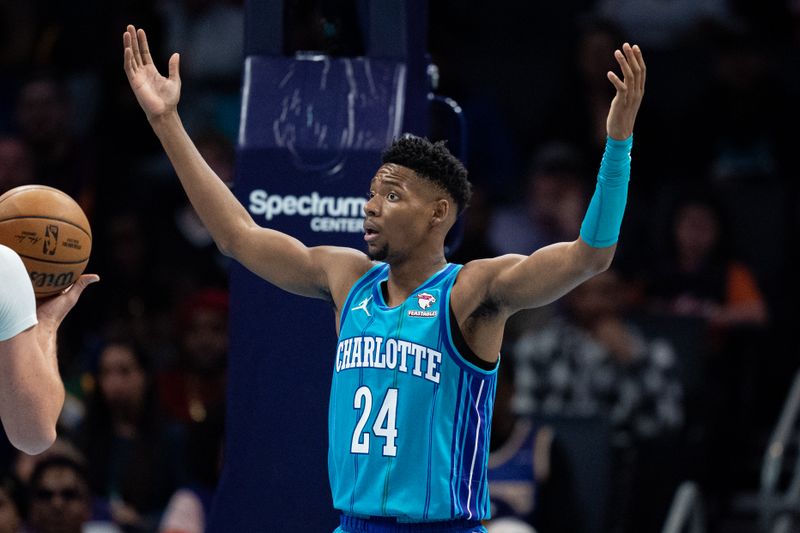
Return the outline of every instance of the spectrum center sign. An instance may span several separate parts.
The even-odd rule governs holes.
[[[364,217],[363,208],[367,201],[365,197],[352,197],[322,196],[317,192],[312,192],[306,195],[271,195],[262,189],[254,189],[249,196],[249,211],[254,216],[263,216],[268,222],[277,216],[295,216],[308,217],[310,230],[317,232],[341,232],[356,233],[363,232],[363,225]]]

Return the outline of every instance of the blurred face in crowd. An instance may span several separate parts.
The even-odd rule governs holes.
[[[0,195],[10,189],[21,185],[33,183],[35,180],[35,171],[31,154],[29,150],[21,140],[13,137],[0,137]]]
[[[551,229],[558,238],[572,236],[578,233],[585,208],[584,193],[578,180],[573,175],[545,172],[531,176],[528,187],[528,203],[529,215],[540,224]]]
[[[32,487],[32,497],[30,505],[30,522],[37,533],[80,533],[82,524],[86,522],[91,518],[90,496],[87,485],[73,469],[65,466],[53,466],[44,472],[37,486]]]
[[[0,488],[0,533],[14,533],[19,531],[20,523],[20,512],[8,491],[4,488]]]
[[[114,268],[117,274],[123,274],[132,277],[136,275],[144,268],[145,258],[145,246],[143,240],[143,231],[140,220],[132,213],[122,213],[112,216],[107,225],[108,237],[111,243],[110,255],[113,261]]]
[[[683,207],[680,211],[674,228],[677,248],[680,256],[684,258],[695,258],[700,259],[711,253],[717,244],[719,236],[719,222],[712,209],[701,204],[690,204]]]
[[[193,370],[202,373],[216,372],[225,367],[228,348],[227,321],[227,312],[209,307],[197,307],[191,311],[183,338],[184,353],[187,358],[187,362]]]
[[[109,344],[104,350],[101,356],[98,379],[101,392],[112,412],[128,417],[135,416],[141,408],[144,400],[147,378],[144,370],[140,365],[133,352],[133,348],[123,344]]]
[[[55,140],[64,134],[68,119],[68,105],[62,90],[56,82],[51,80],[37,80],[28,83],[21,90],[17,110],[17,117],[21,131],[25,137],[33,143],[48,142]]]
[[[65,456],[79,461],[82,460],[81,453],[73,443],[65,437],[58,435],[51,447],[41,454],[34,456],[21,453],[16,455],[12,467],[11,471],[16,478],[21,482],[24,487],[30,484],[34,470],[38,464],[49,457],[58,456]]]
[[[616,272],[609,270],[586,281],[574,289],[567,297],[566,302],[572,314],[579,323],[588,324],[600,319],[615,315],[619,312],[622,302],[623,283]]]
[[[557,176],[551,173],[539,173],[529,177],[528,192],[528,204],[531,215],[540,221],[548,221],[554,219],[560,202],[563,188]]]
[[[234,176],[234,151],[224,138],[210,136],[199,140],[196,144],[199,152],[207,163],[223,182],[232,184]]]
[[[584,34],[581,39],[579,45],[579,63],[581,70],[585,75],[585,79],[590,80],[600,79],[604,81],[606,72],[614,69],[615,65],[613,53],[618,44],[614,41],[614,36],[607,32],[597,29],[593,29]]]

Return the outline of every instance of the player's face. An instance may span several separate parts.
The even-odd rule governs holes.
[[[434,186],[418,176],[413,170],[394,164],[386,164],[379,169],[370,184],[369,199],[364,208],[366,217],[364,238],[367,244],[367,254],[372,260],[389,261],[405,258],[412,251],[430,237],[430,220],[438,195]]]

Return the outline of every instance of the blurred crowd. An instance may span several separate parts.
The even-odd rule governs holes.
[[[609,496],[603,521],[614,532],[659,530],[675,488],[685,478],[701,483],[712,529],[729,531],[739,493],[756,490],[764,447],[796,368],[797,336],[792,321],[798,218],[797,158],[794,144],[800,84],[800,3],[794,0],[764,4],[742,0],[586,0],[565,3],[442,1],[430,2],[429,50],[440,72],[438,92],[459,101],[468,119],[467,164],[475,189],[461,244],[449,260],[457,262],[508,253],[529,253],[546,244],[575,238],[592,192],[605,137],[605,118],[614,92],[604,73],[616,69],[612,51],[626,41],[641,45],[648,65],[647,90],[634,135],[631,189],[617,256],[612,268],[551,306],[518,314],[508,326],[492,442],[493,508],[499,524],[510,516],[541,531],[585,531],[573,508],[582,476],[566,458],[570,445],[564,419],[597,420],[597,450],[607,444]],[[0,442],[0,532],[103,531],[201,532],[222,463],[227,349],[227,263],[186,200],[123,75],[121,35],[128,22],[146,29],[159,66],[173,50],[182,52],[182,117],[202,154],[222,179],[233,186],[244,36],[244,4],[235,0],[156,0],[125,2],[0,1],[0,192],[29,182],[55,186],[76,198],[93,223],[94,243],[89,271],[102,275],[61,328],[59,363],[68,391],[57,444],[40,457],[29,457]],[[355,1],[287,1],[286,53],[309,47],[336,54],[359,53],[352,34]]]
[[[800,13],[797,2],[675,1],[596,0],[583,3],[504,5],[504,9],[457,9],[454,2],[434,3],[431,51],[441,70],[441,90],[462,104],[469,124],[469,167],[476,190],[456,262],[505,253],[524,253],[553,242],[574,239],[592,192],[605,137],[605,120],[614,91],[604,73],[617,69],[611,52],[625,41],[641,45],[648,67],[646,94],[634,132],[631,187],[618,250],[612,268],[549,307],[519,314],[507,325],[503,363],[513,370],[511,412],[522,421],[534,421],[525,438],[508,419],[496,418],[493,437],[501,485],[511,480],[531,485],[537,506],[522,512],[494,490],[495,517],[513,516],[544,531],[586,531],[586,523],[563,524],[563,517],[581,518],[573,496],[582,493],[581,478],[589,478],[611,488],[598,531],[660,531],[676,488],[682,480],[694,480],[701,486],[711,531],[754,531],[752,496],[758,491],[760,463],[797,365],[792,303],[798,287],[791,274],[797,266],[798,196],[794,129],[800,109],[797,104]],[[597,458],[595,469],[564,471],[564,456]],[[565,419],[584,418],[588,429],[599,415],[608,426],[575,433]],[[549,450],[560,467],[550,469],[541,449]],[[602,450],[606,450],[608,473],[602,473]]]

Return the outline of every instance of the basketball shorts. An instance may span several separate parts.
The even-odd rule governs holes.
[[[342,515],[340,521],[340,525],[333,533],[487,533],[486,529],[481,525],[480,521],[472,520],[454,520],[448,521],[419,523],[399,522],[395,519],[390,517],[373,517],[366,519]]]

